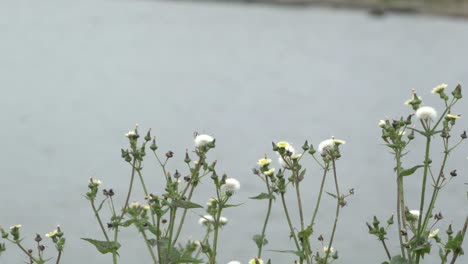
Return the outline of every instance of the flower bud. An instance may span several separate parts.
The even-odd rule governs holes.
[[[455,97],[453,98],[460,99],[462,98],[462,93],[461,88],[462,88],[460,84],[459,83],[453,91],[452,90],[452,95]]]

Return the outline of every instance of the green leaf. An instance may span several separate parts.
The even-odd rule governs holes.
[[[289,250],[267,250],[273,252],[282,253],[293,254],[301,258],[304,258],[304,256],[302,252],[301,251]]]
[[[117,251],[120,247],[121,246],[118,242],[112,241],[101,241],[88,238],[81,238],[81,239],[90,243],[94,245],[98,251],[102,254],[113,253],[117,253]]]
[[[326,193],[336,199],[337,199],[337,196],[334,194],[327,192]]]
[[[134,223],[136,221],[133,219],[129,220],[128,220],[120,224],[121,226],[126,227],[127,227]]]
[[[260,193],[260,194],[254,197],[248,197],[251,199],[255,199],[259,200],[266,199],[273,199],[276,197],[273,194],[269,195],[271,194],[264,193]]]
[[[424,167],[424,165],[418,165],[416,166],[415,166],[409,169],[404,170],[400,172],[400,176],[407,176],[411,175],[416,172],[417,169],[420,168]]]
[[[406,259],[399,255],[397,256],[392,257],[390,264],[407,264],[409,263]]]
[[[461,246],[463,242],[463,236],[461,232],[458,232],[456,236],[452,239],[451,239],[446,243],[445,248],[451,250],[452,250],[455,252],[461,250]]]
[[[263,236],[259,234],[255,234],[257,235],[254,235],[252,239],[253,239],[253,240],[256,244],[259,249],[263,244],[263,246],[268,244],[268,240]]]
[[[223,205],[222,209],[223,208],[236,207],[243,205],[243,203],[239,204],[227,204]]]
[[[153,247],[157,245],[157,240],[155,239],[148,239],[147,242]]]
[[[186,209],[198,208],[202,208],[204,207],[200,205],[189,201],[183,201],[179,200],[177,201],[173,201],[172,206],[177,207],[183,208]]]

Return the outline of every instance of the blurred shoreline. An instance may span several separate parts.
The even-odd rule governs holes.
[[[203,1],[226,2],[231,3],[236,2],[269,4],[289,6],[319,6],[337,8],[344,8],[368,10],[370,14],[378,16],[388,13],[421,14],[453,17],[468,18],[468,0],[189,0],[192,1]]]

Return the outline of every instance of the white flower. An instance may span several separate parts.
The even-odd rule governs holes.
[[[194,141],[195,142],[195,146],[198,148],[205,146],[210,143],[214,141],[214,138],[210,136],[205,134],[200,134],[202,135],[197,135]]]
[[[232,194],[236,192],[240,189],[240,182],[237,180],[233,178],[227,178],[225,182],[221,187],[224,191],[225,193]]]
[[[382,128],[384,128],[386,125],[386,121],[384,120],[379,120],[378,126]]]
[[[47,237],[52,238],[56,236],[58,232],[58,230],[56,229],[44,235]]]
[[[269,170],[264,172],[264,175],[268,176],[272,176],[274,174],[275,170],[275,168],[270,168]]]
[[[214,222],[214,219],[212,215],[205,215],[199,219],[198,223],[202,225],[207,225],[212,222]]]
[[[447,84],[443,83],[439,85],[432,89],[431,93],[434,94],[438,94],[444,91],[448,86]]]
[[[257,163],[260,166],[265,166],[270,164],[272,160],[265,157],[266,158],[259,159]]]
[[[124,135],[128,138],[132,138],[137,136],[137,134],[136,130],[130,130],[129,132]]]
[[[256,258],[254,258],[250,260],[248,264],[264,264],[264,261],[262,259]]]
[[[94,178],[90,178],[90,183],[95,186],[99,186],[103,183],[99,180]]]
[[[148,211],[150,210],[150,206],[148,205],[144,205],[142,206],[143,210]]]
[[[419,218],[420,214],[420,211],[418,210],[410,210],[409,213],[414,216],[414,217]]]
[[[221,216],[219,220],[219,224],[224,225],[226,225],[228,223],[228,219],[225,217]]]
[[[416,117],[421,120],[426,121],[428,121],[436,119],[437,115],[437,113],[435,109],[431,107],[427,106],[422,106],[424,107],[420,107],[416,112]]]
[[[333,137],[330,139],[328,139],[321,142],[318,147],[318,150],[321,155],[325,155],[327,150],[328,151],[331,150],[335,145],[339,145],[347,143],[343,140],[336,139]]]
[[[21,224],[17,224],[17,225],[12,226],[11,225],[10,230],[19,229],[23,226]]]
[[[324,248],[323,246],[323,251],[325,254],[328,253],[333,253],[334,252],[334,248],[332,247],[330,247],[330,251],[326,245]]]
[[[241,262],[237,261],[233,260],[235,261],[231,261],[226,264],[241,264]]]
[[[402,136],[406,134],[406,131],[400,130],[398,133],[399,136]]]
[[[140,206],[141,205],[137,202],[134,202],[130,204],[129,207],[135,209],[139,208]]]
[[[455,114],[447,114],[446,117],[448,119],[455,120],[453,119],[458,119],[462,116]]]
[[[434,230],[430,233],[428,237],[430,238],[434,238],[438,235],[439,231],[439,229],[436,229]]]
[[[285,141],[281,141],[279,142],[275,145],[279,148],[286,148],[290,146],[291,145],[287,142]]]

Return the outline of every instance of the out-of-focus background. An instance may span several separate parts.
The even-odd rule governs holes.
[[[68,237],[63,263],[110,263],[111,257],[98,255],[92,246],[81,241],[80,237],[99,237],[99,230],[87,202],[82,196],[86,191],[88,178],[92,176],[103,180],[103,188],[114,188],[121,203],[128,182],[130,169],[120,157],[120,148],[127,148],[125,133],[139,122],[141,131],[151,128],[156,135],[162,156],[167,149],[176,152],[170,169],[182,168],[185,148],[193,149],[193,131],[207,133],[217,137],[217,147],[208,157],[217,160],[220,170],[241,181],[242,188],[234,200],[245,205],[225,212],[230,222],[222,231],[219,264],[235,259],[245,263],[256,254],[256,247],[250,238],[260,230],[266,207],[265,201],[253,201],[246,198],[260,193],[263,184],[251,172],[258,158],[271,153],[271,141],[287,140],[299,148],[306,138],[315,145],[333,135],[348,142],[342,149],[343,156],[339,163],[339,175],[343,190],[354,187],[356,193],[342,212],[335,246],[341,258],[335,263],[381,263],[385,255],[375,238],[368,235],[365,223],[375,215],[385,219],[393,213],[395,195],[393,160],[381,143],[377,121],[382,118],[395,118],[412,112],[403,102],[410,97],[410,88],[416,88],[425,104],[441,108],[441,101],[429,91],[440,83],[468,85],[468,21],[464,16],[465,1],[384,1],[340,1],[293,5],[235,1],[67,0],[1,0],[0,5],[0,107],[2,148],[0,152],[0,223],[5,227],[22,223],[27,243],[32,243],[34,234],[49,232],[59,223]],[[451,223],[459,229],[467,211],[466,193],[468,148],[464,144],[451,158],[448,168],[457,169],[459,177],[447,186],[436,209],[444,214],[442,229]],[[124,231],[120,263],[149,263],[145,245],[135,232]],[[278,203],[274,209],[267,237],[270,242],[266,249],[291,249],[287,228]],[[318,167],[308,160],[309,173],[303,186],[306,216],[311,216],[320,178]],[[325,197],[313,242],[314,249],[322,249],[317,235],[328,236],[331,230],[334,201]],[[162,175],[149,158],[145,165],[145,174],[154,193],[160,192]],[[202,229],[197,223],[198,215],[191,214],[182,239],[201,239]],[[416,208],[420,188],[416,174],[409,182],[408,195],[409,206]],[[2,264],[25,263],[19,251],[11,246],[0,258]],[[458,130],[466,128],[467,103],[462,101],[457,109],[462,115]],[[202,195],[195,199],[202,204],[212,195],[209,182],[201,186]],[[292,256],[266,252],[277,263],[292,263]],[[422,158],[420,140],[416,140],[410,161],[419,162]],[[390,237],[390,250],[396,254],[395,228]],[[438,263],[436,254],[424,263]],[[140,191],[131,200],[143,201]],[[440,151],[434,150],[434,163],[440,162],[437,158]]]

